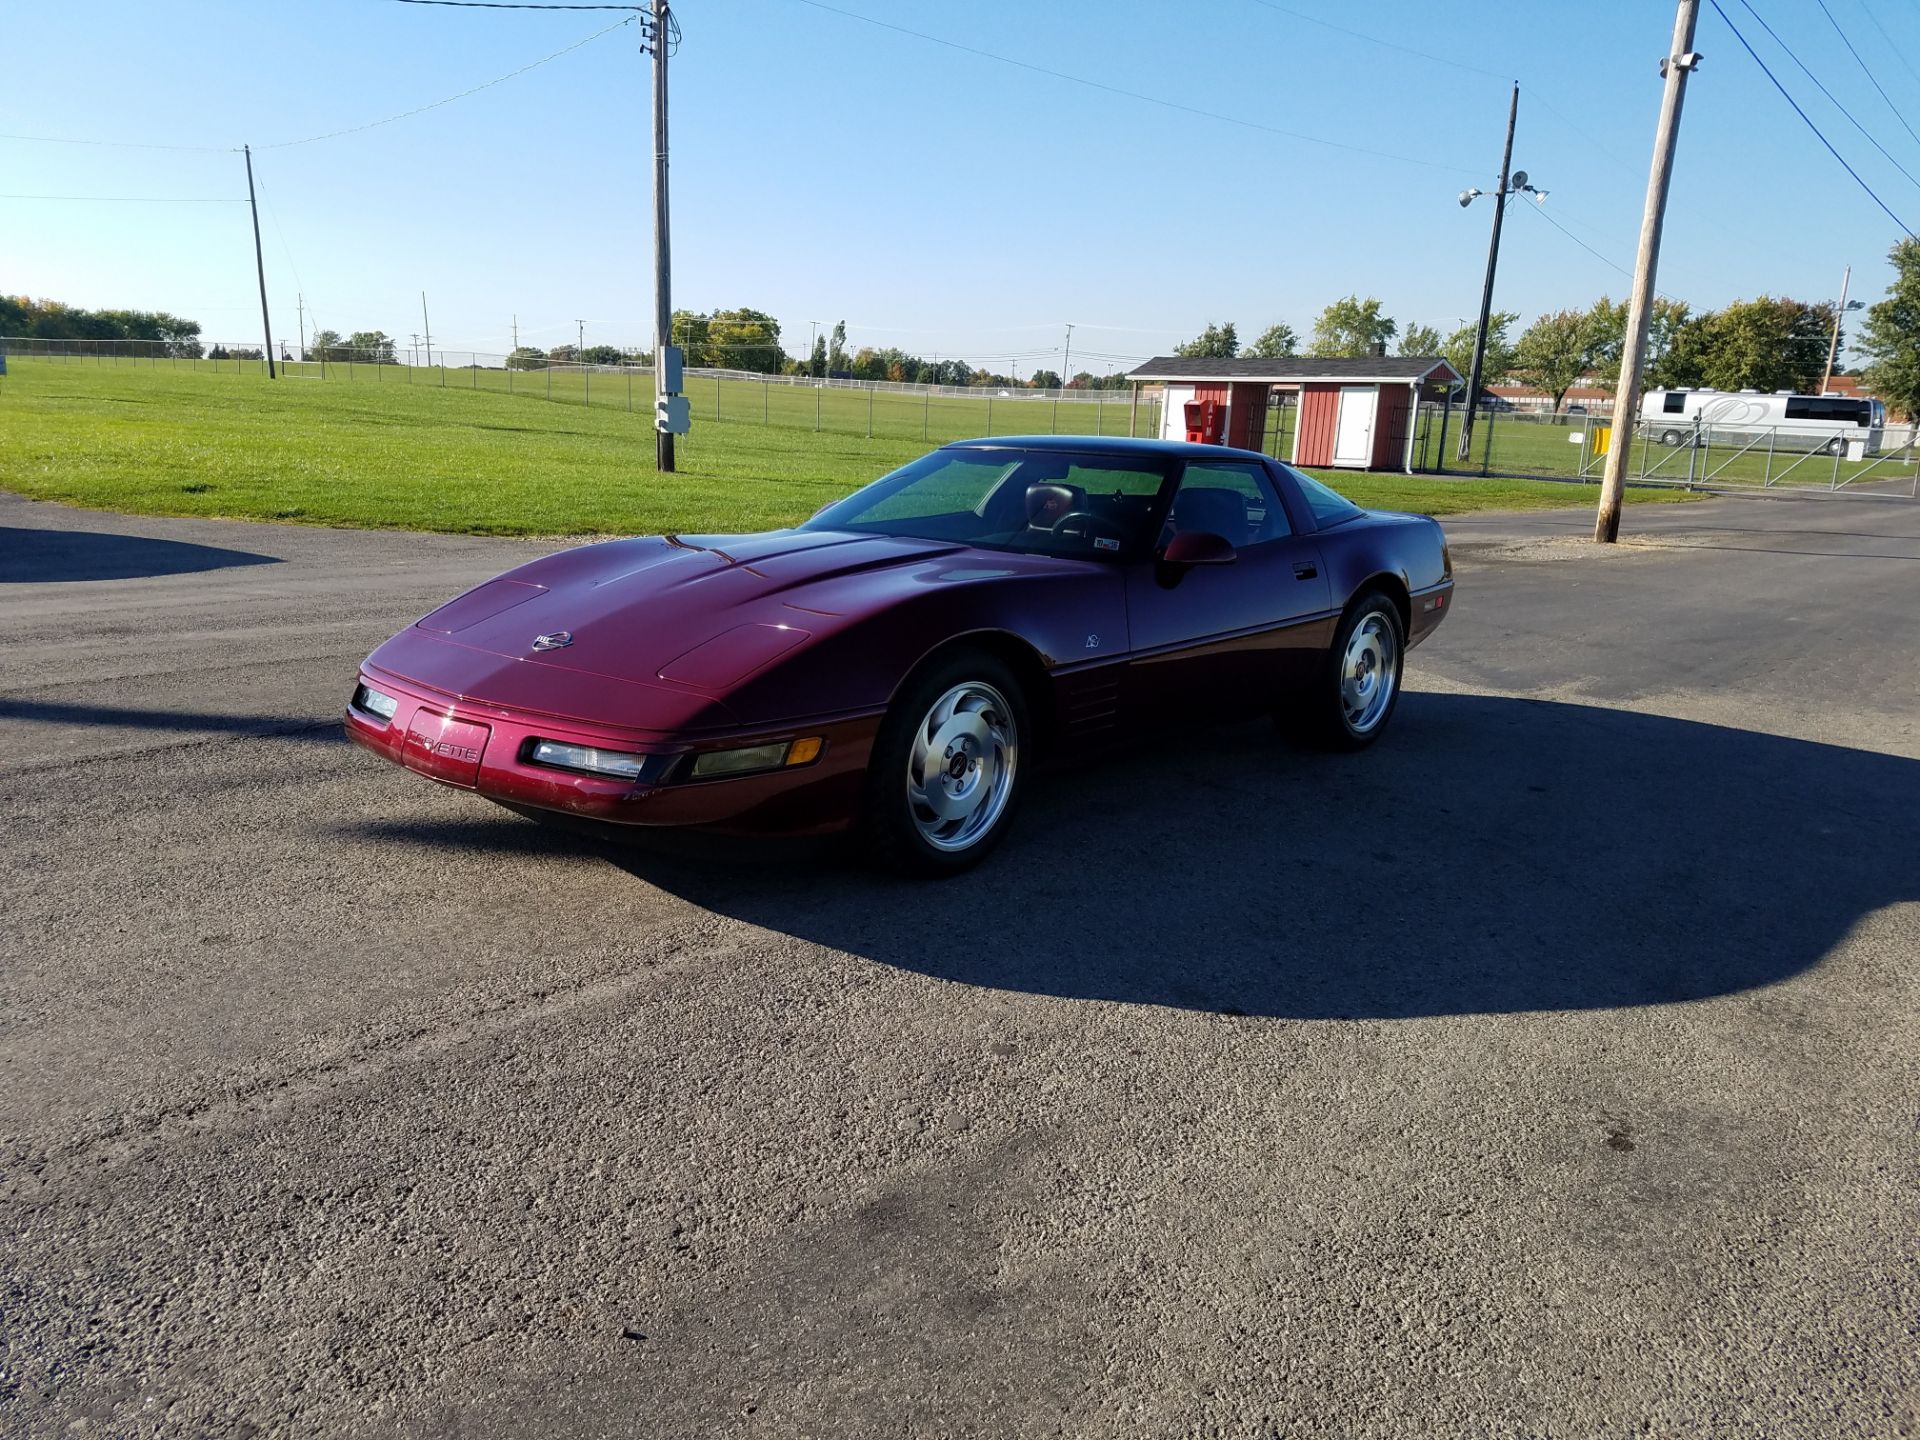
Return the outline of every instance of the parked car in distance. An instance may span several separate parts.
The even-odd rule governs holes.
[[[946,874],[976,863],[1005,835],[1035,763],[1141,738],[1168,745],[1189,724],[1270,714],[1336,748],[1362,749],[1385,732],[1396,708],[1406,651],[1430,635],[1449,609],[1454,580],[1442,528],[1429,517],[1362,510],[1300,471],[1250,451],[1157,441],[1043,437],[973,440],[941,447],[827,507],[802,526],[755,535],[645,537],[594,544],[534,560],[451,601],[389,639],[363,663],[344,720],[351,738],[388,761],[528,814],[646,827],[688,826],[742,834],[820,835],[853,830],[873,857],[910,872]]]

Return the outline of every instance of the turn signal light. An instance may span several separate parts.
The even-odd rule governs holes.
[[[704,752],[694,756],[689,773],[692,779],[717,778],[805,765],[818,759],[824,744],[822,736],[800,737],[790,742],[778,742],[734,749]]]

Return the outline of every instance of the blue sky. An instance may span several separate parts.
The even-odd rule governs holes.
[[[1493,184],[1511,77],[1523,84],[1515,162],[1551,192],[1546,213],[1610,262],[1631,264],[1673,7],[1669,0],[1485,0],[1448,8],[1425,0],[1016,3],[919,0],[683,0],[672,82],[675,304],[698,308],[748,303],[778,316],[789,351],[805,349],[809,320],[848,320],[851,341],[963,356],[997,368],[1057,364],[1065,322],[1074,322],[1075,369],[1119,367],[1227,318],[1247,336],[1280,319],[1305,332],[1324,303],[1349,292],[1378,295],[1395,317],[1451,329],[1477,306],[1489,212],[1456,206],[1459,189]],[[419,328],[419,290],[429,291],[436,345],[503,351],[516,313],[526,343],[561,344],[584,318],[588,342],[646,345],[651,327],[649,80],[632,25],[478,93],[386,126],[285,146],[442,99],[549,55],[620,19],[618,14],[463,10],[366,0],[14,3],[0,132],[212,148],[209,152],[0,140],[1,192],[34,195],[244,197],[239,143],[254,145],[275,336],[295,334],[297,291],[321,325],[405,335]],[[1897,229],[1818,144],[1707,6],[1695,46],[1707,57],[1689,92],[1659,287],[1703,307],[1762,292],[1831,299],[1851,262],[1856,298],[1879,298]],[[200,319],[209,338],[258,339],[251,234],[243,204],[0,200],[0,289],[99,305],[163,308]],[[1505,230],[1497,305],[1532,315],[1626,289],[1623,274],[1517,204]],[[1883,146],[1920,176],[1920,145],[1878,97],[1813,0],[1749,0]],[[1903,0],[1826,0],[1909,123],[1920,126],[1920,15]],[[1874,150],[1769,40],[1739,0],[1721,3],[1892,210],[1920,225],[1920,189]],[[1008,65],[847,17],[847,11],[1267,129],[1250,128]]]

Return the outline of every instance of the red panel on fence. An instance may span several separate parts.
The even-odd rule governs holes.
[[[1301,465],[1323,467],[1331,465],[1333,452],[1340,386],[1336,384],[1309,384],[1301,385],[1293,462]]]
[[[1373,449],[1371,468],[1378,470],[1403,469],[1411,398],[1410,388],[1398,385],[1381,385],[1378,390],[1373,436]]]

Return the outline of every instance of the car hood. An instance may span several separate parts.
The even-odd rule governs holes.
[[[1004,554],[944,542],[832,532],[784,531],[742,536],[650,537],[595,544],[543,558],[488,582],[430,613],[375,654],[373,664],[456,694],[525,706],[530,689],[549,697],[580,694],[580,685],[559,683],[562,676],[715,698],[817,636],[836,631],[927,586],[986,581],[1086,565],[1052,557]],[[572,715],[592,706],[549,699],[533,707]]]

